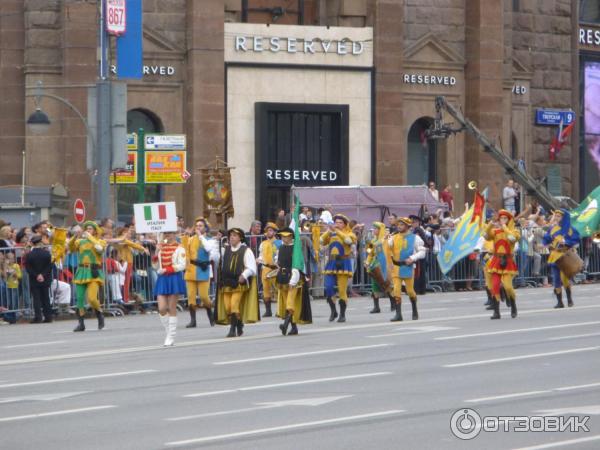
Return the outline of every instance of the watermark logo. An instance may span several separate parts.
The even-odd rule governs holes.
[[[465,440],[469,440],[475,438],[480,432],[482,428],[482,420],[480,415],[473,409],[460,409],[453,414],[450,421],[450,427],[453,434],[460,439]]]
[[[458,410],[453,414],[450,420],[450,427],[453,434],[458,438],[462,440],[468,440],[473,439],[478,436],[481,431],[488,432],[570,432],[574,433],[581,432],[590,432],[587,423],[590,418],[589,416],[489,416],[482,417],[477,411],[467,408]]]

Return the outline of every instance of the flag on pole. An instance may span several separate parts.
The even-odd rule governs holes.
[[[292,268],[298,270],[303,273],[306,273],[303,254],[302,253],[302,245],[300,237],[300,227],[299,218],[301,206],[300,201],[297,194],[295,197],[295,207],[291,224],[290,222],[290,227],[293,227],[295,237],[293,247],[292,264]]]
[[[481,193],[476,191],[473,204],[461,218],[450,238],[444,245],[438,254],[437,258],[441,272],[447,274],[450,270],[458,261],[472,253],[476,246],[483,230],[486,206],[485,206],[488,190],[487,188]]]
[[[566,140],[573,130],[574,125],[574,121],[567,126],[563,128],[563,121],[561,120],[557,134],[554,138],[551,145],[550,150],[550,160],[555,160],[566,141]]]
[[[571,226],[578,231],[581,237],[587,237],[591,236],[600,229],[600,213],[598,205],[600,204],[600,186],[597,186],[580,204],[580,205],[571,212]]]

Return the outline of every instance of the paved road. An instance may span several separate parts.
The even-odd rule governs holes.
[[[247,327],[243,338],[225,339],[226,327],[209,328],[203,315],[198,329],[184,329],[188,314],[181,314],[176,347],[162,348],[163,332],[156,314],[107,320],[107,328],[100,332],[93,330],[95,321],[87,320],[89,332],[72,334],[73,322],[33,325],[4,326],[0,329],[2,357],[0,361],[0,449],[163,449],[167,448],[272,449],[325,448],[329,449],[408,448],[431,449],[600,448],[600,284],[574,287],[576,307],[554,311],[549,289],[518,289],[519,317],[513,320],[503,306],[503,320],[489,321],[489,312],[483,310],[481,292],[430,294],[421,298],[421,320],[390,323],[391,312],[369,315],[371,303],[368,298],[351,298],[347,324],[327,323],[328,309],[323,301],[314,301],[314,325],[301,327],[299,336],[282,337],[273,318]],[[481,432],[474,440],[462,441],[451,433],[450,420],[455,411],[470,407],[483,417],[556,415],[584,420],[590,432]],[[409,317],[409,305],[405,305],[405,317]]]

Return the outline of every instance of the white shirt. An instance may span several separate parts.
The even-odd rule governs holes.
[[[251,250],[247,246],[244,256],[244,270],[241,275],[247,280],[252,276],[256,276],[258,272],[256,262],[254,255]],[[234,247],[231,245],[230,247],[232,251],[236,251],[240,249],[241,243]]]
[[[323,223],[328,224],[333,224],[333,218],[332,214],[328,210],[324,210],[321,214],[320,219]]]

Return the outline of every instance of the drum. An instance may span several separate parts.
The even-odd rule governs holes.
[[[381,269],[382,268],[378,265],[369,270],[369,274],[383,291],[383,292],[387,292],[389,290],[390,286],[390,282],[384,278]]]
[[[569,249],[556,262],[556,264],[561,271],[569,278],[571,278],[582,270],[585,264],[574,249]]]

